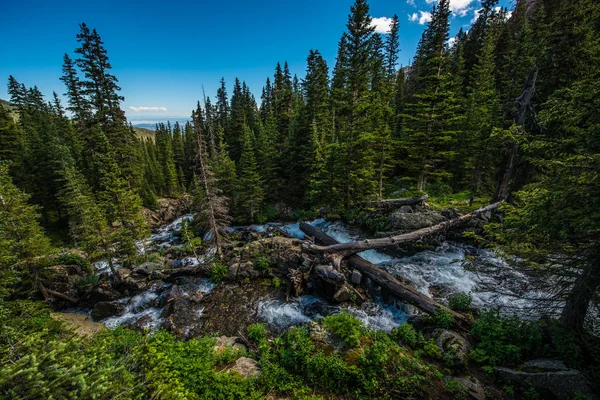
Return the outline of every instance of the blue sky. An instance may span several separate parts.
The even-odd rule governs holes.
[[[198,99],[202,99],[202,88],[213,98],[221,77],[225,77],[230,92],[235,77],[245,80],[258,98],[266,77],[272,75],[277,61],[288,61],[292,74],[297,73],[300,78],[304,76],[306,57],[310,49],[319,49],[332,68],[335,61],[337,43],[344,30],[352,0],[306,0],[160,1],[21,0],[5,2],[0,13],[0,77],[5,83],[11,73],[19,81],[29,86],[37,85],[48,97],[54,91],[60,94],[65,91],[60,78],[63,53],[74,53],[79,23],[84,22],[98,30],[108,51],[114,74],[119,78],[125,100],[122,105],[131,119],[161,119],[167,116],[187,117]],[[400,62],[407,65],[414,52],[430,10],[436,0],[370,0],[371,13],[378,23],[378,29],[384,30],[388,18],[397,13],[400,19],[401,52]],[[460,27],[468,28],[481,0],[450,0],[453,11],[451,34],[455,34]],[[513,0],[500,0],[500,5],[510,7]],[[131,107],[147,107],[156,109],[134,111]],[[8,98],[7,90],[1,89],[0,98]]]

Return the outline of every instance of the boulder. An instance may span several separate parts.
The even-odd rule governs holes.
[[[347,286],[344,285],[336,292],[334,296],[334,300],[339,303],[347,302],[351,299],[350,290]]]
[[[351,282],[356,285],[360,285],[362,278],[362,274],[358,271],[353,269],[351,277]]]
[[[260,374],[260,368],[255,360],[247,357],[241,357],[235,361],[235,364],[227,370],[230,372],[236,373],[245,377],[251,377],[256,376]]]
[[[542,372],[527,372],[499,367],[495,369],[497,374],[502,380],[526,389],[533,387],[544,396],[549,397],[548,394],[559,399],[571,399],[578,395],[586,396],[591,399],[596,399],[598,398],[592,391],[585,377],[580,371],[572,369],[566,369],[556,370],[554,369],[542,370]],[[546,361],[542,363],[537,362],[529,365],[529,368],[538,369],[540,366],[545,368],[552,367],[558,367],[562,368],[563,365],[556,363],[550,363]]]
[[[202,315],[204,307],[186,298],[180,298],[172,301],[165,307],[161,315],[165,319],[162,325],[162,327],[174,333],[180,338],[187,339],[198,335],[202,326]]]
[[[189,209],[189,196],[185,196],[179,199],[169,198],[162,198],[157,201],[159,206],[158,210],[151,210],[144,207],[141,211],[142,215],[144,216],[150,228],[154,229],[166,224],[187,213]]]
[[[95,321],[99,321],[107,318],[113,316],[121,314],[125,310],[126,306],[125,304],[119,301],[103,301],[95,304],[92,310],[91,315]]]
[[[105,281],[101,281],[98,285],[95,286],[88,297],[89,302],[94,303],[105,301],[113,301],[119,299],[122,294],[115,290],[109,283]]]
[[[239,342],[240,338],[236,337],[221,336],[216,338],[216,343],[214,349],[215,353],[219,354],[224,352],[227,348],[231,348],[235,350],[241,351],[245,351],[247,350],[245,345]]]
[[[468,364],[468,355],[472,346],[464,337],[457,333],[446,329],[436,329],[428,335],[429,338],[433,338],[444,354],[452,360],[454,369],[463,369]]]
[[[485,400],[486,396],[485,394],[485,390],[481,383],[474,377],[470,376],[463,378],[454,378],[455,381],[464,388],[464,391],[468,394],[471,399],[478,400]]]
[[[163,265],[159,263],[151,262],[146,262],[142,264],[141,265],[134,268],[133,273],[136,274],[145,276],[149,276],[150,275],[154,272],[158,272],[163,270]]]
[[[390,215],[386,229],[397,232],[409,232],[426,227],[435,225],[448,220],[443,215],[435,211],[411,212],[412,213],[402,212],[400,209]]]

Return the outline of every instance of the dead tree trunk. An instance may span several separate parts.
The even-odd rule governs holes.
[[[451,227],[471,219],[479,215],[497,208],[501,202],[498,202],[479,209],[451,220],[443,222],[437,225],[421,229],[408,233],[389,237],[373,239],[368,239],[360,241],[347,243],[338,243],[322,246],[311,244],[305,246],[308,251],[315,253],[337,253],[346,256],[367,250],[390,247],[404,243],[412,242],[433,234],[441,232]]]
[[[347,260],[348,264],[373,280],[375,283],[384,288],[397,298],[418,308],[429,314],[442,310],[448,313],[454,317],[454,322],[456,327],[464,331],[469,331],[472,323],[464,316],[449,309],[413,288],[399,281],[391,274],[381,269],[357,255],[351,255]],[[305,223],[301,223],[300,228],[306,235],[313,237],[316,242],[326,246],[335,246],[338,242],[310,224]]]
[[[504,200],[508,197],[511,180],[513,176],[519,146],[517,142],[512,141],[506,145],[504,157],[500,169],[500,177],[493,196],[492,202]],[[515,100],[516,110],[515,124],[521,132],[524,128],[527,112],[531,105],[531,100],[533,96],[538,72],[538,68],[534,67],[529,73],[527,78],[521,95]]]

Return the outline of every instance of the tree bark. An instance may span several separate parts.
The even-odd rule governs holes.
[[[585,269],[577,278],[566,301],[560,317],[560,325],[566,329],[577,332],[583,331],[585,319],[591,302],[600,285],[600,263],[596,263],[596,265],[592,265]]]
[[[492,202],[496,202],[507,198],[509,194],[510,182],[513,176],[519,147],[517,142],[509,142],[506,147],[504,156],[500,170],[500,178],[497,184],[494,194],[492,198]],[[538,68],[534,67],[529,73],[524,85],[522,93],[515,101],[516,109],[515,124],[520,130],[524,130],[524,126],[526,118],[527,112],[531,105],[531,100],[535,91],[535,85],[538,73]]]
[[[449,228],[471,219],[481,214],[494,209],[498,207],[501,202],[497,202],[451,220],[430,227],[424,228],[408,233],[389,237],[373,239],[368,239],[360,241],[347,243],[338,243],[322,246],[311,244],[305,246],[308,251],[315,253],[338,253],[346,256],[367,250],[389,247],[418,240],[422,238],[445,230]]]
[[[422,310],[427,313],[432,314],[438,311],[442,310],[448,313],[454,317],[454,325],[459,329],[468,332],[471,327],[471,322],[464,316],[449,309],[413,288],[399,281],[391,274],[381,269],[357,255],[352,255],[347,259],[348,264],[373,280],[375,283],[389,291],[393,296]],[[336,240],[330,237],[323,232],[311,225],[304,222],[300,224],[300,229],[307,235],[314,238],[315,242],[320,243],[326,246],[332,246],[338,244]]]

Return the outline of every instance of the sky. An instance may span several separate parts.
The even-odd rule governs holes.
[[[115,75],[119,80],[125,100],[122,105],[131,120],[163,120],[169,117],[188,117],[203,93],[214,98],[221,77],[225,78],[230,94],[236,76],[246,82],[258,100],[267,76],[272,76],[277,62],[288,61],[291,73],[303,78],[306,67],[306,58],[310,49],[318,49],[332,68],[335,62],[338,42],[343,32],[353,0],[257,0],[183,1],[147,0],[143,1],[113,0],[20,0],[4,2],[0,16],[0,78],[7,82],[10,74],[29,87],[35,85],[50,99],[53,91],[62,94],[65,90],[60,80],[63,54],[68,53],[74,58],[79,23],[84,22],[98,31],[104,41]],[[399,63],[405,66],[409,63],[436,0],[369,0],[371,15],[378,32],[385,33],[393,14],[399,15],[401,48]],[[468,29],[480,6],[480,0],[451,0],[451,37],[461,28]],[[500,0],[500,6],[511,7],[512,0]],[[5,89],[0,89],[0,98],[9,99]]]

